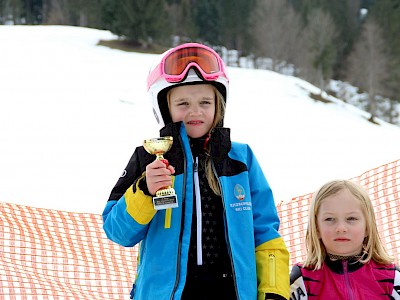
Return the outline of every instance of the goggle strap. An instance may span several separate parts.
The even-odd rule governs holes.
[[[147,84],[148,90],[153,83],[162,75],[162,70],[161,63],[156,66],[156,67],[150,74],[148,77],[147,82]]]

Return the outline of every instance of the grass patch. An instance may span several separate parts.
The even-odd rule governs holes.
[[[310,98],[315,99],[313,100],[319,101],[325,103],[332,103],[332,101],[325,98],[324,97],[324,96],[319,93],[318,94],[310,92],[309,94]]]
[[[146,48],[141,45],[142,44],[131,42],[132,41],[122,40],[117,39],[115,40],[101,40],[96,44],[98,45],[108,47],[108,48],[115,49],[128,52],[134,52],[145,53],[158,54],[162,53],[168,49],[167,47],[164,47],[156,45],[151,45]]]

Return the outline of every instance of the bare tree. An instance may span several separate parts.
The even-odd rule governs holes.
[[[291,5],[287,1],[277,0],[260,0],[258,6],[252,16],[252,21],[253,31],[256,41],[255,55],[261,57],[268,57],[272,60],[271,69],[275,71],[280,71],[281,68],[291,61],[296,54],[297,48],[297,42],[301,25],[300,17],[296,13]]]
[[[68,1],[66,0],[46,0],[43,4],[43,22],[44,24],[55,25],[69,25]]]
[[[166,6],[167,11],[175,37],[174,46],[179,43],[188,42],[195,38],[197,34],[195,27],[193,15],[193,8],[190,0],[183,0],[178,3],[172,3]]]
[[[374,122],[374,118],[377,114],[378,106],[378,101],[379,95],[384,95],[384,82],[387,77],[388,72],[387,71],[388,63],[385,51],[385,43],[382,30],[372,18],[368,18],[363,26],[361,36],[355,45],[354,49],[349,57],[348,63],[347,80],[356,86],[367,92],[368,96],[368,104],[367,111],[372,114],[370,120]]]
[[[321,93],[325,88],[325,84],[326,80],[330,79],[332,74],[332,70],[336,57],[336,48],[334,44],[334,41],[337,35],[335,25],[329,13],[324,12],[321,8],[316,8],[310,14],[308,20],[307,25],[302,33],[305,51],[301,52],[304,57],[298,57],[297,63],[296,65],[300,67],[300,76],[318,86],[321,90]]]

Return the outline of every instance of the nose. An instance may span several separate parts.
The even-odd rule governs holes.
[[[196,105],[195,105],[193,106],[192,106],[190,111],[190,115],[197,115],[201,113],[201,112],[200,108]]]
[[[338,223],[336,228],[336,232],[347,232],[347,226],[345,222],[341,222],[339,223]]]

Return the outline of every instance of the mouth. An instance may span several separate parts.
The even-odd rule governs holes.
[[[334,241],[339,242],[347,242],[351,240],[347,238],[337,238],[335,239],[334,240]]]
[[[192,121],[188,121],[187,124],[192,125],[201,125],[203,122],[199,120],[194,120]]]

